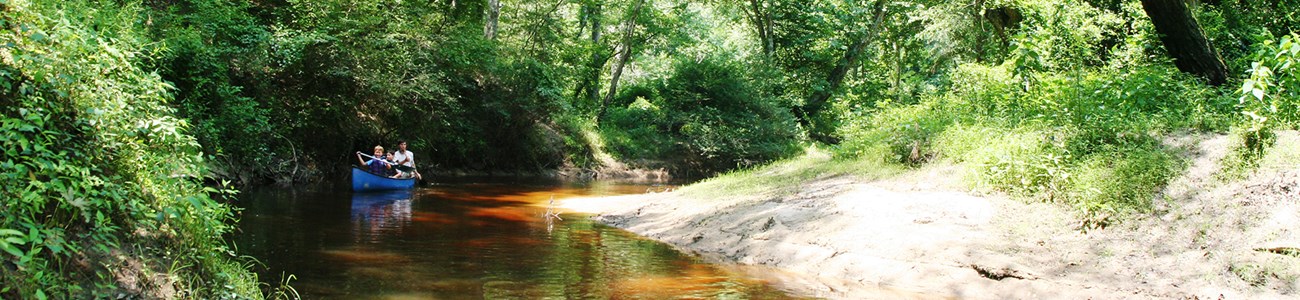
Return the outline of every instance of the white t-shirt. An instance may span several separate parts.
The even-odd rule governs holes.
[[[400,162],[404,166],[410,167],[414,167],[414,160],[413,155],[410,151],[406,151],[398,150],[393,153],[394,157],[394,162]],[[404,161],[409,158],[411,161]]]

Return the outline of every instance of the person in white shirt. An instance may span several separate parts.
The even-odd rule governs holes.
[[[409,174],[413,174],[417,179],[422,179],[421,175],[415,169],[413,153],[407,150],[407,141],[399,141],[398,150],[393,153],[394,163],[411,168]]]

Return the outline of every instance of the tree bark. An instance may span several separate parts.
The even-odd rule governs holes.
[[[833,93],[840,88],[847,73],[850,69],[857,65],[860,58],[866,48],[875,38],[879,31],[885,13],[883,0],[877,0],[873,6],[874,21],[868,30],[860,33],[853,43],[845,52],[840,60],[828,75],[826,80],[827,86],[812,93],[803,106],[802,112],[799,116],[801,123],[809,124],[810,118],[820,112]]]
[[[770,57],[774,54],[775,49],[774,45],[773,28],[773,21],[771,16],[770,7],[764,7],[768,6],[767,0],[749,0],[749,6],[744,9],[748,20],[754,27],[765,56]]]
[[[502,5],[499,0],[488,0],[488,5],[486,13],[486,18],[484,28],[484,35],[487,40],[495,40],[498,29],[498,22]]]
[[[591,51],[589,59],[584,65],[584,73],[574,91],[575,99],[585,99],[582,107],[590,109],[598,108],[600,97],[599,84],[602,71],[610,56],[604,50],[601,43],[603,32],[602,22],[603,16],[603,4],[599,1],[592,1],[583,3],[578,37],[590,41],[587,48]]]
[[[590,28],[590,40],[592,47],[591,59],[589,68],[590,68],[585,92],[589,103],[594,104],[597,100],[599,96],[599,87],[598,83],[604,66],[608,60],[608,57],[601,46],[601,41],[603,30],[602,26],[603,12],[602,4],[598,3],[593,5],[589,20]]]
[[[1010,48],[1010,41],[1008,37],[1007,30],[1013,28],[1022,18],[1018,10],[1008,7],[1002,7],[994,9],[986,9],[984,12],[984,18],[993,25],[995,33],[999,39],[1003,56]]]
[[[612,76],[609,88],[604,98],[601,103],[597,117],[598,120],[604,117],[608,103],[611,101],[617,89],[622,72],[633,51],[632,48],[634,30],[636,25],[636,20],[642,7],[647,0],[637,0],[631,11],[627,16],[622,28],[623,34],[623,40]]]
[[[1146,13],[1151,19],[1155,29],[1160,34],[1160,38],[1166,49],[1180,71],[1199,76],[1207,80],[1210,85],[1219,86],[1226,82],[1228,70],[1215,49],[1208,41],[1184,0],[1142,0],[1141,2]]]
[[[985,59],[985,37],[984,22],[982,14],[983,14],[983,0],[974,0],[971,11],[974,30],[972,31],[975,35],[975,45],[976,61],[982,63]]]

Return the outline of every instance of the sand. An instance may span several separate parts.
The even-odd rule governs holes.
[[[594,219],[660,241],[718,263],[736,263],[796,295],[835,299],[918,299],[941,298],[984,299],[1125,299],[1176,298],[1183,299],[1300,298],[1300,257],[1288,251],[1300,246],[1300,166],[1286,165],[1266,167],[1243,181],[1225,182],[1214,177],[1230,138],[1212,135],[1184,135],[1165,142],[1184,151],[1190,166],[1156,197],[1156,211],[1101,230],[1081,231],[1073,209],[1057,204],[1029,202],[996,194],[974,193],[961,183],[962,166],[935,164],[891,179],[870,181],[850,176],[821,177],[800,184],[796,193],[761,193],[700,200],[675,192],[565,200],[561,206],[572,211],[594,214]],[[1279,144],[1300,144],[1300,136],[1291,131],[1279,136]]]

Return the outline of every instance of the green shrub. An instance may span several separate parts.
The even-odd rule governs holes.
[[[915,166],[930,160],[935,154],[931,144],[933,137],[955,121],[955,116],[948,111],[934,108],[938,104],[934,101],[925,101],[916,105],[896,105],[886,106],[874,113],[846,121],[837,134],[845,138],[845,142],[838,149],[839,153],[876,160]]]
[[[1222,177],[1226,179],[1242,177],[1257,167],[1259,161],[1276,141],[1274,130],[1300,126],[1300,67],[1295,65],[1300,62],[1300,33],[1294,33],[1284,37],[1275,46],[1272,40],[1263,42],[1250,58],[1255,61],[1247,72],[1249,76],[1238,91],[1240,111],[1244,116],[1244,122],[1234,132],[1236,142],[1232,152],[1223,163],[1225,169]]]
[[[151,55],[144,60],[158,68],[163,79],[174,86],[176,114],[191,123],[191,132],[203,147],[204,152],[217,158],[209,162],[227,170],[229,177],[241,177],[249,181],[286,173],[276,162],[280,155],[267,155],[284,152],[272,147],[282,141],[273,137],[278,133],[270,119],[271,112],[267,106],[250,96],[261,80],[255,77],[263,76],[261,64],[269,63],[265,51],[270,33],[247,12],[247,4],[208,0],[185,0],[168,2],[155,8],[167,13],[151,13],[153,25],[148,27],[151,37],[157,41],[157,55]]]
[[[608,123],[614,125],[600,131],[606,142],[607,149],[621,158],[634,160],[670,157],[673,153],[681,150],[677,148],[676,139],[663,125],[667,117],[662,109],[643,98],[638,98],[625,107],[615,107],[608,110]]]
[[[1156,138],[1180,128],[1221,129],[1232,120],[1232,104],[1171,68],[1135,67],[1119,71],[1102,68],[1016,74],[1007,65],[993,66],[970,64],[959,66],[951,75],[948,91],[922,97],[920,103],[909,105],[889,105],[852,116],[839,131],[845,140],[838,154],[915,166],[937,157],[974,167],[977,184],[1019,196],[1076,206],[1088,228],[1109,225],[1128,213],[1148,211],[1151,197],[1182,165],[1163,148]]]
[[[1085,215],[1083,228],[1095,228],[1104,227],[1120,220],[1129,214],[1149,212],[1156,192],[1183,169],[1183,165],[1175,156],[1153,144],[1145,146],[1139,145],[1109,146],[1082,159],[1076,169],[1069,202]]]
[[[223,236],[233,230],[233,209],[211,197],[227,193],[200,184],[206,172],[197,141],[185,132],[190,124],[174,117],[167,104],[170,86],[138,66],[145,39],[133,29],[140,7],[83,1],[0,2],[0,46],[0,117],[0,216],[0,298],[31,299],[105,298],[134,293],[130,297],[260,298],[255,275],[240,263],[223,241]],[[165,273],[179,279],[183,295],[156,295],[145,287],[166,282],[137,282],[140,286],[119,286],[116,277],[135,273]]]
[[[1060,131],[1047,128],[1039,128],[1021,127],[1004,134],[994,134],[985,138],[996,143],[985,144],[989,149],[978,149],[972,160],[981,168],[980,180],[999,189],[1021,196],[1040,198],[1047,201],[1057,201],[1064,197],[1071,178],[1069,164],[1073,158],[1072,154],[1059,145],[1057,135]]]
[[[602,130],[610,150],[618,157],[631,160],[676,157],[690,170],[707,174],[750,166],[788,156],[797,151],[798,130],[791,110],[762,89],[763,85],[747,75],[746,70],[739,62],[720,57],[711,57],[700,61],[682,60],[675,63],[673,73],[660,83],[649,86],[654,92],[648,92],[646,87],[629,89],[637,92],[626,107],[611,107],[601,125],[609,127]]]
[[[1272,41],[1266,41],[1252,57],[1255,61],[1248,72],[1249,78],[1244,81],[1240,93],[1240,102],[1244,112],[1249,118],[1251,130],[1261,130],[1273,128],[1296,127],[1300,122],[1300,65],[1300,33],[1294,33],[1284,37],[1275,46]]]

